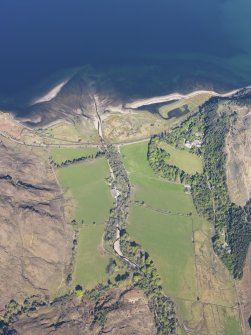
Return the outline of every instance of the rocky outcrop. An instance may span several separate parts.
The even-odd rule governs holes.
[[[54,175],[48,163],[47,152],[41,149],[14,144],[5,139],[0,138],[0,232],[0,312],[11,299],[21,302],[28,296],[35,294],[48,295],[57,294],[64,285],[71,257],[72,239],[73,234],[71,228],[65,224],[62,208],[62,197]]]

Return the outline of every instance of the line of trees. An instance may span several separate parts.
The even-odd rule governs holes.
[[[106,156],[114,175],[114,179],[110,178],[111,188],[116,190],[118,193],[116,200],[113,207],[110,211],[110,215],[107,223],[105,228],[105,232],[104,239],[113,243],[116,237],[116,229],[117,225],[122,226],[120,225],[125,223],[128,215],[128,211],[130,199],[131,186],[125,169],[119,153],[117,149],[111,145],[107,146]]]
[[[55,162],[52,158],[51,156],[50,159],[50,164],[51,164],[56,168],[66,167],[66,166],[70,165],[83,161],[91,159],[93,159],[104,156],[106,154],[102,151],[98,151],[95,155],[91,154],[92,155],[83,156],[76,158],[66,160],[60,163]]]

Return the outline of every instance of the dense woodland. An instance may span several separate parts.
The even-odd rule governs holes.
[[[191,117],[169,133],[163,133],[151,139],[149,144],[148,157],[151,166],[157,174],[173,182],[190,183],[192,194],[195,206],[199,214],[203,215],[214,225],[215,233],[212,239],[214,249],[235,278],[241,278],[248,247],[251,238],[250,215],[250,202],[244,208],[231,203],[228,193],[225,168],[226,162],[225,145],[226,137],[230,130],[236,120],[237,114],[229,107],[218,109],[219,105],[223,103],[225,99],[217,98],[213,98],[198,110],[197,114]],[[203,160],[203,174],[190,175],[181,170],[177,167],[168,164],[168,154],[163,150],[158,148],[157,144],[160,140],[173,145],[180,149],[184,149],[184,139],[194,140],[198,133],[203,134],[203,144],[201,148],[193,148],[189,150],[194,153],[201,156]],[[231,100],[227,102],[231,105]]]

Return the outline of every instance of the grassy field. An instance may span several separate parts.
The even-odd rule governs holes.
[[[186,172],[190,174],[194,174],[197,172],[202,173],[203,169],[202,161],[200,157],[185,150],[180,150],[164,142],[159,142],[158,146],[163,149],[170,154],[170,158],[167,163],[171,165],[174,165],[178,167]]]
[[[109,176],[109,168],[106,160],[103,158],[79,164],[72,165],[65,168],[61,168],[57,170],[58,179],[64,190],[66,202],[72,209],[67,211],[71,213],[69,220],[75,219],[80,223],[83,219],[85,224],[91,224],[94,222],[97,224],[103,224],[109,215],[109,210],[112,205],[112,200],[110,190],[105,180],[105,178]]]
[[[109,175],[109,168],[106,160],[103,158],[87,162],[58,169],[57,172],[58,179],[65,193],[65,200],[66,216],[68,221],[76,219],[78,223],[78,228],[80,229],[75,266],[73,276],[73,280],[74,284],[79,284],[89,288],[93,286],[98,282],[102,281],[105,277],[105,270],[108,260],[103,254],[101,245],[105,222],[109,216],[109,211],[112,206],[112,199],[109,187],[105,180]],[[84,224],[81,223],[83,219]]]
[[[52,157],[53,161],[59,164],[67,160],[71,160],[75,158],[76,159],[82,157],[87,157],[93,155],[94,157],[99,150],[97,146],[97,148],[93,148],[87,147],[85,148],[56,148],[51,150],[50,153]]]
[[[172,294],[173,297],[182,297],[186,299],[195,299],[196,295],[195,270],[194,257],[193,259],[192,231],[191,218],[185,217],[165,215],[156,212],[150,209],[134,206],[131,211],[129,232],[132,237],[143,245],[144,249],[148,251],[153,259],[160,273],[165,291]]]
[[[106,271],[105,270],[108,263],[109,258],[103,255],[102,250],[101,242],[104,229],[102,225],[96,225],[88,226],[80,230],[80,234],[78,242],[78,247],[75,261],[75,265],[73,274],[73,278],[74,286],[80,284],[82,287],[90,289],[90,288],[94,287],[97,282],[101,282],[107,279]]]
[[[133,202],[130,211],[128,226],[128,232],[135,241],[141,244],[144,250],[148,251],[154,262],[161,277],[164,290],[176,301],[179,318],[184,321],[189,332],[194,335],[232,335],[231,331],[238,323],[237,299],[233,280],[213,251],[211,240],[212,228],[209,223],[198,215],[194,207],[191,195],[185,193],[182,185],[167,182],[154,174],[147,161],[147,142],[120,147],[121,153],[133,187],[133,196],[135,201],[144,201],[143,206]],[[185,216],[191,211],[192,216]],[[227,322],[232,319],[231,323]]]
[[[144,201],[145,206],[140,207],[137,205],[132,205],[129,221],[129,233],[135,240],[142,244],[143,248],[149,252],[155,263],[159,271],[163,282],[163,286],[167,293],[171,293],[173,297],[181,297],[189,299],[196,299],[196,285],[194,255],[194,247],[192,241],[192,218],[185,215],[189,212],[193,212],[196,216],[191,197],[184,192],[184,187],[177,184],[172,184],[158,178],[152,171],[147,160],[147,142],[134,145],[128,145],[121,150],[127,170],[129,171],[129,176],[134,187],[134,199],[140,201]],[[165,215],[157,211],[163,209],[171,211],[172,215]],[[199,219],[195,224],[200,225]]]

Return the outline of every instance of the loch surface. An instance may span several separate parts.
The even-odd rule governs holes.
[[[35,0],[0,0],[0,96],[8,96],[16,94],[59,71],[66,69],[90,64],[96,69],[111,67],[152,68],[155,75],[162,76],[165,68],[165,75],[175,80],[176,76],[183,74],[211,75],[218,81],[219,71],[216,67],[223,68],[221,76],[234,87],[251,83],[251,2],[247,0],[157,0]]]

